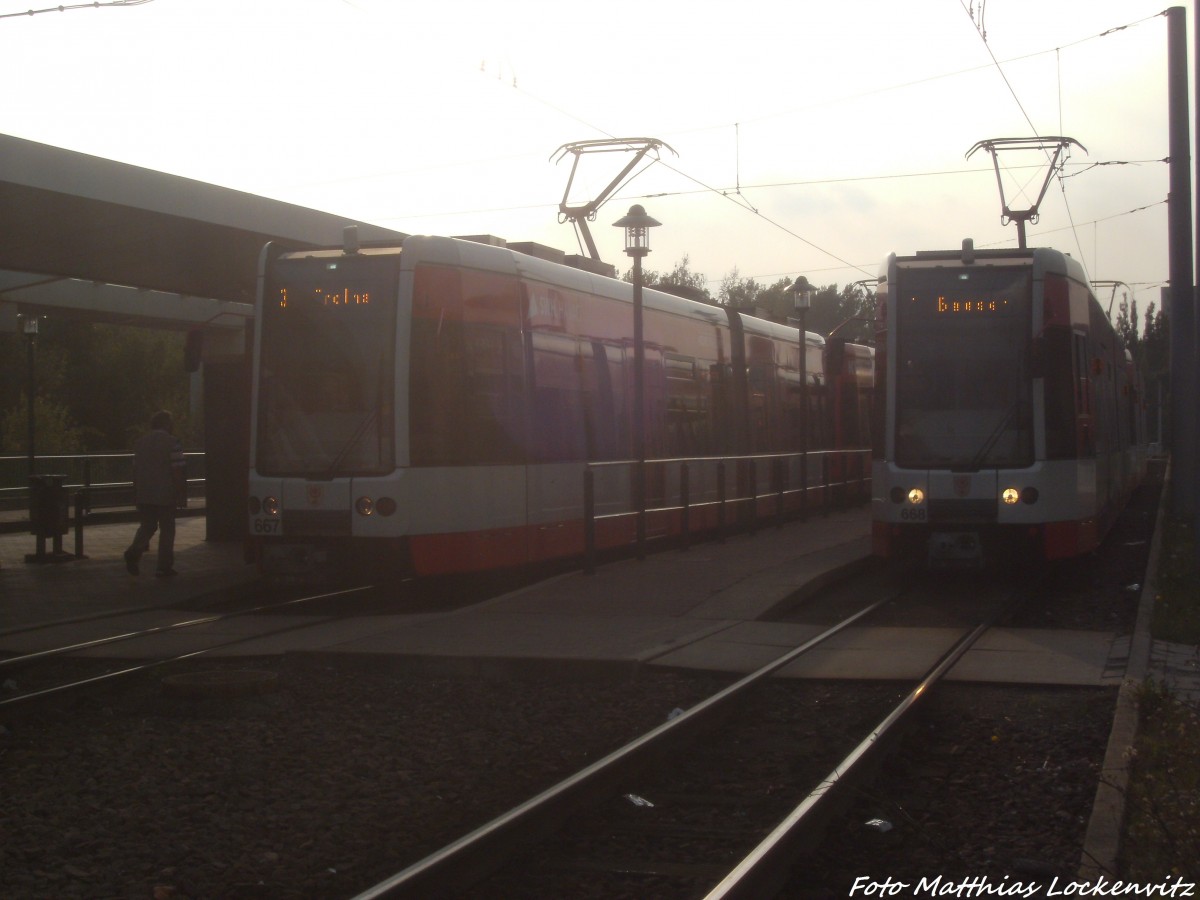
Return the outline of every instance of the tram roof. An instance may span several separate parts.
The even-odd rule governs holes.
[[[942,263],[965,265],[979,265],[1011,263],[1028,263],[1046,270],[1062,273],[1082,282],[1087,282],[1086,272],[1082,264],[1069,254],[1050,247],[1016,248],[964,248],[958,249],[936,250],[918,250],[912,255],[896,255],[896,263],[936,265]]]

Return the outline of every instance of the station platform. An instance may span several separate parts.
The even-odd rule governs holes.
[[[176,522],[175,569],[181,574],[172,578],[155,578],[154,571],[157,535],[151,543],[151,552],[141,558],[142,575],[135,578],[126,573],[123,556],[137,529],[136,521],[106,522],[84,528],[83,558],[37,563],[26,562],[26,556],[36,554],[36,538],[28,532],[10,529],[0,533],[0,632],[119,610],[134,611],[178,605],[191,597],[243,583],[248,585],[259,578],[255,568],[244,563],[241,543],[218,543],[205,541],[206,522],[203,515],[180,516]],[[63,536],[63,549],[69,553],[74,549],[73,534]],[[53,542],[46,540],[44,549],[49,556]]]
[[[327,652],[364,657],[387,656],[415,671],[465,674],[593,668],[610,672],[646,666],[740,674],[755,670],[823,629],[817,624],[770,621],[771,616],[851,569],[871,567],[869,510],[862,507],[731,536],[725,543],[709,542],[600,566],[594,575],[570,572],[478,604],[440,611],[348,618],[333,622],[289,612],[287,633],[238,643],[212,656],[259,657],[294,652]],[[254,589],[259,574],[243,562],[241,544],[205,542],[202,516],[178,521],[175,578],[153,576],[153,551],[142,558],[143,575],[134,578],[125,571],[122,554],[137,527],[132,523],[95,525],[86,532],[86,559],[59,563],[26,563],[35,543],[31,534],[0,534],[0,652],[21,653],[82,640],[94,634],[96,625],[67,623],[36,635],[19,633],[19,628],[122,610],[129,614],[104,622],[107,634],[178,621],[188,598],[221,589]],[[1124,675],[1129,642],[1109,633],[996,629],[960,661],[949,677],[960,680],[1118,687]],[[959,632],[955,629],[863,626],[851,627],[779,673],[787,678],[915,679],[931,667]],[[245,616],[159,635],[138,642],[138,655],[179,656],[218,641],[242,638],[264,630],[263,616]],[[86,651],[96,657],[119,657],[131,651],[119,644]]]

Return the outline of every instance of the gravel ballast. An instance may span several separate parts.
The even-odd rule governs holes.
[[[634,680],[548,676],[513,679],[426,677],[399,670],[384,660],[347,662],[326,656],[190,664],[189,671],[252,669],[269,677],[248,679],[263,686],[259,693],[229,690],[197,695],[164,684],[165,669],[0,716],[0,898],[303,898],[339,900],[360,892],[662,722],[674,709],[691,707],[729,683],[725,678],[644,671]],[[1111,718],[1114,692],[1101,689],[943,687],[930,698],[923,727],[917,728],[831,833],[830,842],[791,888],[795,896],[844,896],[855,877],[1064,873],[1076,864]],[[1028,607],[1016,625],[1126,631],[1134,601],[1129,585],[1142,579],[1149,510],[1134,508],[1139,517],[1109,540],[1106,553],[1065,570],[1054,601]],[[98,669],[96,661],[65,661],[47,682]],[[32,676],[15,675],[20,691],[36,690]],[[875,818],[892,824],[885,833],[864,825]],[[242,679],[207,678],[219,688]]]
[[[106,692],[107,696],[66,700],[10,723],[0,742],[4,797],[0,812],[0,895],[9,898],[349,898],[658,724],[676,707],[688,708],[725,685],[723,679],[650,672],[633,681],[555,679],[498,681],[416,677],[359,662],[348,668],[328,658],[261,660],[235,667],[275,673],[275,691],[245,696],[181,697],[154,675]],[[862,807],[853,809],[821,860],[840,863],[807,871],[802,882],[821,896],[843,896],[847,878],[856,874],[1006,870],[1022,858],[1057,867],[1076,859],[1112,705],[1110,691],[946,687],[911,740],[938,747],[933,757],[903,747]],[[896,823],[887,836],[864,830],[862,823],[878,816]],[[798,721],[798,734],[817,725]]]
[[[497,681],[408,677],[388,670],[386,662],[346,668],[330,660],[284,659],[223,666],[275,672],[278,686],[270,693],[194,698],[163,688],[160,676],[137,676],[96,696],[65,699],[8,721],[0,741],[0,896],[7,898],[345,898],[353,895],[663,721],[673,708],[690,706],[722,687],[723,682],[664,674],[618,683],[582,680]]]

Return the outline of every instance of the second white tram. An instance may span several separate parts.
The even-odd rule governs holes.
[[[1139,380],[1131,358],[1090,289],[1083,267],[1073,258],[1052,249],[974,250],[969,240],[960,249],[889,257],[878,288],[876,380],[882,422],[876,430],[873,466],[873,549],[880,556],[920,558],[932,565],[978,565],[1013,555],[1052,561],[1094,551],[1145,472],[1145,443]]]

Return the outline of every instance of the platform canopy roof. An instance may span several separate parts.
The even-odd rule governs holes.
[[[401,239],[405,235],[378,226],[189,179],[0,134],[0,305],[36,306],[38,297],[58,296],[59,307],[75,303],[70,296],[106,297],[105,304],[129,297],[128,320],[180,317],[181,324],[210,314],[196,304],[218,304],[208,308],[214,316],[228,315],[230,310],[253,303],[258,256],[265,243],[276,240],[298,248],[341,243],[343,227],[358,224],[362,241]],[[139,290],[98,290],[99,285]]]

